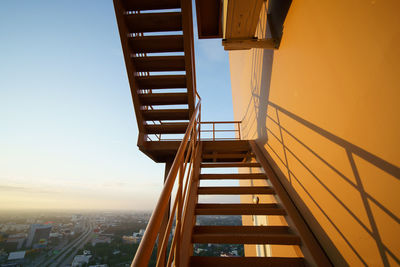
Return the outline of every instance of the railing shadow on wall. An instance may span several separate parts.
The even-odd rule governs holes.
[[[397,183],[400,178],[400,168],[375,155],[304,119],[269,100],[269,93],[274,52],[269,50],[254,49],[253,54],[253,61],[251,85],[252,95],[243,119],[242,126],[242,134],[251,133],[244,138],[251,139],[258,139],[258,144],[269,149],[278,161],[279,165],[284,166],[283,170],[276,166],[277,171],[280,177],[288,177],[288,190],[299,205],[305,209],[307,220],[319,234],[320,238],[324,239],[325,246],[329,247],[331,257],[335,258],[336,262],[344,266],[348,264],[320,225],[297,193],[291,185],[294,181],[306,194],[344,241],[361,263],[367,266],[367,262],[357,249],[355,242],[350,240],[335,223],[331,215],[326,212],[307,187],[291,168],[288,158],[294,159],[313,177],[314,181],[324,188],[328,193],[359,225],[369,235],[373,238],[384,266],[390,266],[388,255],[399,265],[400,261],[396,251],[386,245],[383,240],[379,225],[375,217],[371,202],[396,224],[400,226],[400,218],[380,201],[366,190],[360,171],[356,164],[355,156],[362,159],[369,164],[393,177]],[[345,183],[354,189],[360,197],[367,216],[367,222],[363,220],[342,200],[334,192],[316,173],[308,164],[306,159],[299,155],[285,143],[284,136],[288,136],[305,149],[314,157],[338,177]],[[333,163],[322,156],[309,144],[283,124],[280,118],[284,116],[285,121],[289,119],[302,126],[344,150],[347,161],[351,168],[352,179]],[[278,145],[281,153],[271,146],[269,141],[273,139]]]
[[[306,120],[269,101],[268,108],[274,108],[278,119],[280,114],[284,114],[302,125],[315,132],[344,149],[352,170],[355,180],[353,181],[337,168],[319,155],[316,151],[296,137],[296,134],[289,131],[286,127],[282,126],[281,122],[267,115],[268,121],[270,121],[279,127],[280,136],[278,136],[268,127],[266,127],[269,136],[277,140],[282,146],[284,153],[284,160],[266,141],[265,143],[285,167],[290,177],[296,181],[320,210],[361,261],[367,266],[367,263],[333,221],[314,198],[301,181],[290,168],[287,158],[289,154],[298,161],[327,192],[356,220],[363,229],[374,238],[383,262],[385,266],[389,266],[389,262],[386,253],[387,253],[400,265],[400,260],[389,247],[384,244],[378,229],[377,221],[374,217],[370,203],[371,202],[377,206],[391,218],[395,223],[400,224],[400,219],[391,211],[365,190],[360,174],[355,162],[354,154],[376,167],[396,178],[400,180],[400,169],[392,164],[353,144],[325,130]],[[284,143],[283,134],[284,133],[290,136],[305,148],[346,182],[359,192],[366,212],[371,229],[335,194],[298,155]]]

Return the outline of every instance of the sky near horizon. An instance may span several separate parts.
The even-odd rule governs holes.
[[[137,149],[137,128],[112,1],[81,0],[59,1],[37,0],[3,0],[0,6],[0,210],[29,209],[72,209],[145,210],[153,208],[162,186],[164,165],[155,163]],[[220,40],[195,40],[197,87],[202,99],[202,120],[233,120],[230,84],[228,53],[224,51]]]

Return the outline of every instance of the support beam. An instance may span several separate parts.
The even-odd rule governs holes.
[[[249,38],[255,36],[255,34],[260,15],[260,13],[264,0],[229,0],[227,4],[226,14],[226,18],[225,31],[223,37],[227,39],[238,38]]]
[[[114,0],[114,6],[117,22],[118,27],[120,35],[121,44],[124,56],[125,63],[129,82],[131,90],[131,94],[134,106],[139,132],[138,146],[142,145],[146,139],[146,136],[142,133],[144,133],[144,120],[140,108],[141,104],[138,96],[138,92],[139,88],[135,78],[135,73],[136,71],[130,56],[132,52],[129,46],[128,35],[129,31],[127,27],[125,18],[124,17],[124,12],[126,11],[123,6],[121,0]]]
[[[270,38],[266,39],[248,38],[236,38],[234,39],[226,39],[222,40],[222,44],[223,44],[225,50],[247,50],[253,48],[272,49],[276,49],[276,45],[274,39]]]
[[[192,9],[192,5],[191,1],[185,0],[181,0],[182,19],[182,23],[184,42],[185,63],[186,77],[186,84],[188,95],[188,99],[189,117],[190,119],[194,111],[195,105],[196,78],[195,69],[194,47],[193,26]]]

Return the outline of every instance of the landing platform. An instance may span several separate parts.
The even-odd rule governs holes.
[[[228,141],[200,141],[203,142],[203,162],[235,162],[244,160],[248,154],[249,148],[249,144],[247,140],[230,140]],[[179,141],[148,141],[139,147],[140,150],[156,162],[159,163],[173,161],[174,158],[181,142]]]

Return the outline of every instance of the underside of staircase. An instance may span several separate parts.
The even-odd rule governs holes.
[[[114,4],[127,72],[138,125],[139,134],[138,145],[140,150],[157,162],[167,162],[174,158],[182,137],[185,132],[194,109],[195,101],[195,86],[192,13],[190,1],[181,5],[181,0],[114,0]]]

